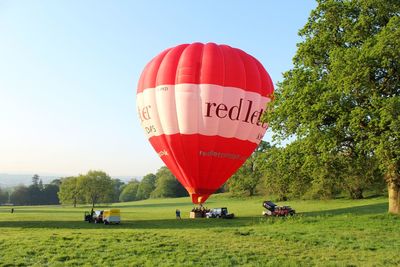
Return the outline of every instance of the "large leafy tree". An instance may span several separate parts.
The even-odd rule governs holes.
[[[112,201],[114,192],[114,185],[113,181],[109,175],[102,171],[91,170],[85,175],[79,177],[78,182],[78,186],[81,190],[82,195],[86,201],[88,203],[92,204],[93,209],[96,203],[104,202],[108,202]]]
[[[138,192],[139,182],[135,179],[131,181],[125,186],[124,187],[119,197],[119,200],[122,202],[133,201],[138,199],[136,197]]]
[[[121,194],[123,190],[126,185],[124,182],[117,178],[118,179],[112,179],[113,185],[113,189],[114,191],[112,199],[113,202],[118,202],[120,198],[120,194]]]
[[[156,176],[156,186],[154,190],[151,194],[151,197],[156,198],[179,197],[186,196],[188,195],[185,189],[179,182],[176,178],[170,171],[167,167],[163,166],[157,171]]]
[[[150,196],[151,192],[155,189],[156,185],[156,180],[157,178],[155,174],[150,173],[150,174],[145,175],[140,182],[138,187],[137,192],[136,199],[140,200],[141,199],[148,199]]]
[[[400,47],[400,2],[396,0],[361,0],[355,1],[319,0],[317,8],[313,10],[307,23],[299,33],[303,40],[298,46],[298,50],[294,59],[294,67],[284,74],[284,81],[278,86],[272,112],[267,115],[273,129],[279,138],[283,139],[293,136],[302,142],[304,151],[327,164],[319,164],[320,167],[329,166],[332,158],[350,166],[355,164],[370,163],[376,159],[387,183],[389,195],[389,213],[400,213]],[[358,168],[353,168],[350,173],[365,181]],[[321,168],[320,173],[329,173],[327,168]],[[328,176],[322,179],[329,180]]]
[[[82,201],[81,192],[81,188],[79,187],[78,180],[81,177],[65,177],[67,178],[62,178],[61,181],[60,188],[58,194],[59,199],[62,204],[73,204],[74,208],[76,205]]]
[[[267,155],[265,162],[262,166],[263,180],[266,192],[275,195],[278,200],[286,200],[289,198],[297,198],[302,197],[309,191],[313,191],[320,190],[321,186],[318,184],[312,185],[310,177],[311,176],[308,165],[306,162],[308,160],[306,155],[302,149],[302,145],[300,141],[295,141],[283,148],[274,146],[268,149],[266,153]],[[329,191],[331,187],[323,187]]]
[[[262,169],[265,163],[266,157],[266,153],[270,146],[266,141],[261,141],[256,150],[252,154],[238,170],[228,181],[229,191],[235,194],[240,194],[244,193],[250,196],[252,196],[256,193],[256,189],[263,175]]]

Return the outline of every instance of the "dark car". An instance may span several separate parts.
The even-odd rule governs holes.
[[[279,206],[274,203],[271,201],[264,201],[263,203],[263,207],[267,209],[263,213],[263,215],[266,216],[292,216],[297,212],[289,206]]]

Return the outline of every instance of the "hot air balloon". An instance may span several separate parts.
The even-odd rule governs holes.
[[[223,185],[245,161],[255,149],[263,137],[268,125],[260,119],[273,95],[273,84],[269,75],[258,60],[239,49],[224,45],[218,45],[214,43],[194,43],[180,45],[165,50],[150,61],[143,70],[137,87],[137,109],[142,126],[152,146],[166,165],[190,194],[194,204],[203,204],[210,195]]]

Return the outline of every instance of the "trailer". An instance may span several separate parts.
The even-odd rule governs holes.
[[[107,225],[108,224],[120,224],[121,220],[120,211],[120,209],[110,209],[106,210],[98,210],[89,212],[85,212],[84,216],[84,220],[90,223],[103,223]]]

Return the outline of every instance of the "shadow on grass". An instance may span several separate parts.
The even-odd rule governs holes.
[[[0,221],[0,228],[16,228],[59,229],[101,229],[107,231],[107,230],[128,229],[136,230],[143,229],[182,229],[180,230],[189,229],[222,228],[234,228],[255,225],[266,219],[260,216],[246,217],[238,217],[233,219],[208,219],[204,218],[198,219],[186,219],[178,220],[174,218],[168,219],[164,219],[128,220],[123,220],[120,225],[108,225],[88,223],[83,221],[60,221],[54,220],[38,221]],[[374,204],[329,210],[318,211],[299,213],[300,216],[310,217],[329,216],[333,216],[345,214],[360,215],[385,214],[388,207],[387,203]],[[270,218],[273,219],[279,220],[283,218]]]
[[[89,223],[81,221],[0,221],[0,228],[30,228],[53,229],[99,229],[106,230],[129,229],[193,229],[216,228],[221,228],[238,227],[252,225],[262,217],[239,217],[241,218],[229,219],[208,219],[204,218],[198,219],[183,219],[179,220],[175,219],[165,219],[143,220],[127,220],[118,225],[108,225]]]
[[[174,206],[178,207],[187,206],[191,206],[191,207],[195,206],[194,204],[187,202],[188,203],[181,202],[178,202],[174,203],[156,203],[140,204],[122,205],[115,204],[115,205],[109,207],[112,208],[122,208],[120,209],[127,208],[155,208],[170,207],[174,207]],[[209,203],[213,203],[211,202],[207,202],[207,204]]]
[[[80,212],[83,214],[84,211],[90,211],[90,209],[86,210],[82,209],[72,210],[52,209],[45,210],[43,209],[29,209],[19,208],[15,208],[14,210],[14,214],[57,214],[55,213],[64,214],[77,214],[75,213]],[[4,210],[0,210],[0,213],[7,213],[7,214],[11,213],[10,210],[6,210],[2,209]]]
[[[11,208],[14,208],[14,213],[74,213],[79,212],[90,211],[92,207],[90,206],[79,206],[75,208],[69,206],[65,207],[59,205],[49,206],[43,206],[37,205],[39,206],[27,206],[25,207],[13,206],[5,208],[0,206],[0,213],[10,213]],[[177,208],[186,207],[194,207],[195,205],[191,203],[177,202],[173,202],[171,203],[153,203],[121,205],[116,204],[112,205],[99,205],[94,208],[94,210],[99,210],[115,208],[125,209],[128,208],[140,208],[138,209],[147,208],[152,208],[179,207]],[[210,201],[206,204],[212,203],[214,202]]]
[[[377,204],[373,204],[360,206],[344,208],[328,210],[299,213],[300,214],[307,216],[316,216],[335,215],[348,214],[361,215],[378,214],[387,212],[388,208],[388,204],[386,203],[379,203]]]

